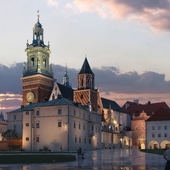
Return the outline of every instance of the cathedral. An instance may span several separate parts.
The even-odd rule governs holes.
[[[22,86],[22,103],[21,107],[13,111],[7,113],[8,125],[8,129],[15,129],[22,140],[22,149],[30,151],[37,151],[45,146],[49,148],[49,150],[56,151],[62,146],[63,150],[68,151],[76,150],[80,147],[89,150],[120,146],[129,147],[131,144],[131,138],[130,131],[126,130],[130,128],[130,116],[124,112],[120,106],[116,102],[101,97],[100,94],[99,89],[95,88],[95,75],[91,68],[87,58],[85,58],[82,66],[77,76],[77,88],[72,88],[69,82],[69,78],[66,65],[62,83],[56,82],[54,78],[54,73],[52,68],[52,64],[50,64],[50,47],[49,43],[45,46],[43,28],[38,15],[36,23],[33,28],[33,39],[31,44],[27,43],[25,51],[27,56],[27,62],[24,63],[23,70],[23,77],[21,78]]]

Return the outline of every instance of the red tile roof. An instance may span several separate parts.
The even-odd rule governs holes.
[[[170,112],[169,112],[166,110],[162,108],[159,108],[156,112],[149,117],[146,121],[161,121],[170,120]]]
[[[159,108],[163,108],[163,109],[167,110],[169,109],[168,105],[164,102],[156,103],[152,103],[148,102],[147,104],[138,104],[134,102],[127,101],[122,107],[122,108],[125,112],[130,114],[131,115],[139,116],[142,111],[143,113],[143,111],[149,116],[151,116],[153,112],[154,114]]]

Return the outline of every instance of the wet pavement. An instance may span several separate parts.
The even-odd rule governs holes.
[[[164,160],[162,155],[157,155],[140,152],[139,150],[135,149],[117,149],[109,150],[108,149],[104,150],[88,151],[85,154],[85,159],[82,159],[81,156],[78,156],[76,161],[72,162],[64,163],[42,164],[30,164],[24,165],[26,164],[12,165],[6,165],[0,164],[0,170],[78,170],[76,169],[85,170],[163,170],[165,165],[166,160]]]

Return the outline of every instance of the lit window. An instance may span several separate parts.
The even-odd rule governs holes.
[[[145,138],[145,134],[143,132],[141,135],[141,138]]]
[[[62,122],[58,122],[58,127],[62,127]]]
[[[62,114],[62,109],[60,107],[58,110],[58,114]]]
[[[26,126],[29,126],[29,123],[26,123]]]
[[[40,128],[40,123],[38,122],[36,122],[36,128]]]

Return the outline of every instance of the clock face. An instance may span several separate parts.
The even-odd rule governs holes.
[[[29,103],[33,103],[34,101],[34,93],[30,91],[30,92],[27,93],[26,98],[27,102]]]

